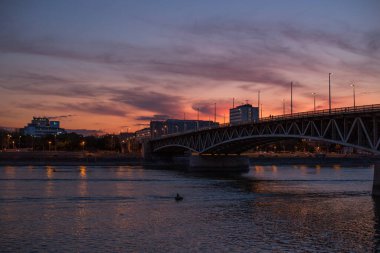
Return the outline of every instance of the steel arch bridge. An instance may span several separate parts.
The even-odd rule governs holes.
[[[307,139],[327,142],[355,148],[371,152],[375,154],[380,154],[380,104],[373,105],[339,108],[328,110],[322,110],[262,118],[258,123],[251,123],[236,125],[224,125],[216,128],[202,129],[198,131],[168,135],[150,140],[151,151],[154,153],[162,153],[173,154],[182,152],[186,150],[202,154],[239,154],[260,145],[276,142],[289,139]]]

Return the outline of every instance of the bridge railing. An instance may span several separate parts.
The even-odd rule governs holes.
[[[380,112],[380,104],[374,104],[372,105],[366,105],[362,106],[348,107],[334,108],[330,110],[328,109],[312,111],[295,113],[291,114],[277,115],[260,118],[258,123],[263,122],[273,121],[280,120],[285,120],[301,118],[322,116],[342,114],[355,113],[362,113],[378,111]],[[230,122],[224,124],[220,124],[217,126],[204,127],[199,129],[176,133],[162,135],[152,139],[157,139],[191,133],[199,131],[211,129],[220,128],[231,126]],[[252,124],[252,122],[244,122],[239,124],[233,124],[233,126]]]
[[[259,122],[263,122],[275,120],[293,119],[309,117],[314,117],[332,115],[342,114],[355,113],[363,113],[376,111],[380,111],[380,104],[372,104],[374,105],[369,105],[350,107],[334,108],[330,110],[328,109],[312,111],[295,113],[291,114],[278,115],[266,117],[260,119]]]

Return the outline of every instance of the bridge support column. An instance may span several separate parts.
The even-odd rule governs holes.
[[[374,174],[373,181],[372,196],[375,197],[380,197],[380,162],[376,162],[374,166]]]
[[[145,141],[142,143],[141,156],[146,160],[148,160],[152,158],[152,150],[151,145],[149,141]]]
[[[231,172],[229,173],[236,172],[247,172],[249,169],[249,161],[248,157],[244,156],[228,155],[201,155],[197,156],[190,156],[189,171],[198,172]]]

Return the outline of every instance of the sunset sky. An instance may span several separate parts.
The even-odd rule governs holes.
[[[380,1],[350,0],[333,1],[281,0],[243,1],[219,0],[165,1],[87,0],[42,1],[1,0],[0,5],[0,127],[23,127],[35,116],[46,116],[61,120],[62,127],[69,129],[91,129],[115,133],[140,129],[152,119],[171,118],[182,118],[185,111],[187,119],[196,119],[196,108],[200,107],[202,119],[213,119],[213,104],[217,103],[218,121],[223,122],[223,113],[227,119],[233,96],[237,105],[247,101],[257,106],[257,91],[260,90],[264,116],[282,113],[282,100],[286,101],[287,111],[290,111],[290,81],[294,83],[294,112],[313,110],[313,92],[317,93],[317,109],[325,109],[328,105],[328,73],[332,71],[332,107],[353,106],[351,82],[356,84],[356,105],[380,104]]]

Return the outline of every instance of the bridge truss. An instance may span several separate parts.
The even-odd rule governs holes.
[[[187,150],[203,154],[238,154],[261,145],[291,139],[305,139],[328,142],[356,148],[368,151],[376,154],[380,154],[380,105],[371,105],[367,106],[342,108],[330,110],[324,110],[313,112],[308,112],[264,118],[257,123],[253,123],[221,127],[161,137],[150,141],[153,152],[164,152],[171,153],[180,152]]]

